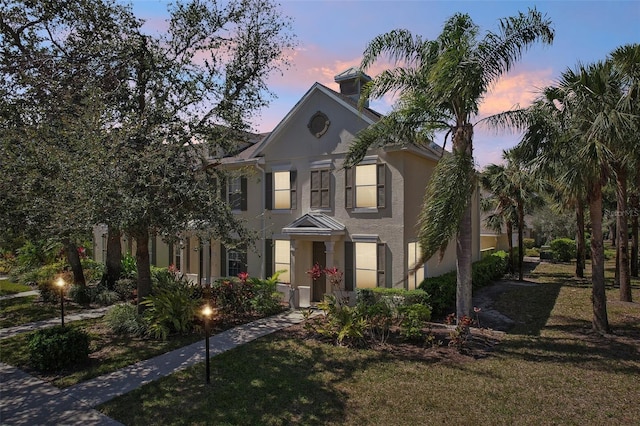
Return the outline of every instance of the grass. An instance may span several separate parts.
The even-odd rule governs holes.
[[[15,294],[22,292],[25,292],[33,290],[33,288],[27,285],[12,282],[8,279],[0,279],[0,296]]]
[[[258,340],[212,358],[212,385],[204,385],[204,364],[200,364],[131,392],[99,407],[100,411],[127,425],[165,424],[268,425],[300,424],[309,425],[413,425],[418,424],[485,423],[495,425],[528,424],[548,425],[555,424],[636,424],[640,416],[638,377],[640,373],[640,304],[617,302],[617,289],[608,289],[608,313],[615,335],[603,337],[590,333],[590,288],[571,279],[572,264],[542,264],[533,272],[540,285],[515,288],[504,293],[495,304],[517,323],[487,357],[428,362],[394,355],[386,351],[358,350],[331,346],[284,331]],[[633,300],[640,300],[640,281],[633,280]],[[175,409],[189,406],[188,411]]]
[[[90,358],[88,363],[51,374],[43,374],[32,369],[29,364],[28,343],[34,332],[23,333],[14,337],[1,340],[0,361],[15,366],[31,374],[50,382],[57,387],[64,388],[95,377],[112,372],[135,363],[190,344],[203,338],[198,333],[171,336],[167,341],[145,339],[127,336],[114,335],[105,325],[102,318],[70,322],[64,326],[83,328],[90,335]]]
[[[38,296],[27,296],[8,299],[0,300],[0,308],[2,313],[0,315],[0,328],[7,328],[34,322],[54,318],[60,316],[60,304],[49,304],[38,300]],[[74,303],[65,302],[65,315],[80,311],[82,308]]]

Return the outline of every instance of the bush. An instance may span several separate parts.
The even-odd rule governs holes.
[[[82,330],[69,327],[55,326],[55,327],[43,329],[36,331],[29,341],[28,346],[30,361],[33,367],[40,371],[53,371],[61,369],[72,364],[85,362],[88,358],[89,352],[89,337],[87,333]]]
[[[428,321],[431,319],[431,310],[429,307],[422,304],[413,304],[411,305],[405,306],[401,309],[402,317],[403,317],[400,323],[401,331],[401,335],[408,340],[419,340],[423,338],[423,329]]]
[[[116,292],[107,288],[106,285],[100,285],[93,287],[92,296],[92,301],[100,305],[104,306],[108,306],[112,305],[120,300],[120,295]]]
[[[231,277],[217,280],[212,283],[211,293],[215,304],[221,312],[229,315],[240,316],[248,313],[252,311],[252,301],[254,294],[253,283],[247,280],[243,281]]]
[[[366,323],[369,336],[377,343],[384,344],[388,338],[393,320],[394,312],[390,305],[383,300],[382,300],[372,304],[367,304],[361,303],[357,305],[357,310],[355,311]]]
[[[554,260],[564,262],[568,262],[572,259],[576,257],[576,244],[574,240],[566,238],[561,238],[553,240],[550,244],[550,247],[554,256]]]
[[[535,247],[535,239],[531,238],[523,238],[523,245],[525,249],[531,249]]]
[[[540,255],[540,250],[537,248],[530,248],[525,251],[525,255],[531,257],[539,257]]]
[[[146,324],[143,317],[137,312],[137,306],[128,303],[117,305],[110,309],[104,318],[106,324],[114,333],[126,335],[141,336],[146,333]]]
[[[133,299],[137,288],[137,283],[135,279],[129,278],[122,278],[117,280],[114,287],[114,291],[119,295],[120,300],[124,301],[128,301]]]
[[[253,297],[251,300],[251,306],[259,315],[272,315],[281,312],[283,309],[280,293],[277,292],[277,282],[279,274],[281,273],[277,272],[273,275],[266,279],[253,278],[249,279],[253,288]]]
[[[121,277],[126,278],[137,279],[137,263],[135,257],[130,254],[131,253],[126,253],[121,260]]]
[[[420,289],[412,290],[408,290],[393,288],[370,288],[366,289],[356,289],[356,297],[359,304],[372,305],[377,303],[383,301],[390,307],[396,316],[400,307],[417,304],[422,304],[426,306],[430,306],[430,295],[425,291]]]
[[[87,286],[80,286],[75,284],[70,287],[68,294],[69,298],[75,302],[81,305],[89,305],[92,301],[94,299],[95,293],[94,289]]]
[[[170,333],[186,333],[192,331],[195,323],[195,317],[196,311],[201,302],[196,293],[197,288],[184,280],[176,280],[161,286],[154,285],[152,294],[141,302],[146,308],[144,315],[145,320],[148,324],[147,332],[153,338],[165,340]]]
[[[456,272],[452,271],[441,276],[427,278],[418,286],[428,294],[433,314],[440,316],[444,316],[455,305],[456,297]],[[499,279],[503,276],[507,269],[508,263],[508,254],[503,251],[498,251],[476,262],[472,266],[472,283],[474,290],[490,284],[494,281]]]

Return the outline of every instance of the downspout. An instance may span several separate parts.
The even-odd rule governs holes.
[[[266,222],[265,218],[266,212],[266,197],[265,193],[266,189],[266,170],[261,166],[260,162],[264,162],[264,158],[260,158],[256,160],[256,166],[260,171],[262,175],[261,184],[261,208],[262,212],[261,217],[262,242],[263,248],[266,240],[266,228],[265,224]],[[269,278],[265,277],[266,267],[266,255],[264,252],[261,258],[261,265],[260,276],[263,278]]]

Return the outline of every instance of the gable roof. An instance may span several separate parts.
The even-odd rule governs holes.
[[[325,86],[320,83],[316,82],[277,125],[272,132],[259,143],[260,146],[256,149],[254,155],[259,156],[264,148],[285,128],[295,115],[314,93],[319,91],[332,98],[337,102],[355,114],[363,118],[368,125],[370,125],[378,121],[383,115],[369,108],[359,109],[357,103],[349,97],[341,94]]]
[[[284,234],[303,235],[345,235],[345,225],[322,213],[315,212],[311,212],[302,216],[283,228],[282,230]]]

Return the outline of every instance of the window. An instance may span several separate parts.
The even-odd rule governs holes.
[[[247,253],[246,246],[242,245],[232,248],[228,248],[221,244],[220,249],[220,276],[235,277],[241,272],[247,272]]]
[[[385,207],[385,164],[364,164],[350,168],[346,168],[345,185],[345,204],[346,208],[354,208],[373,209]]]
[[[267,204],[266,208],[270,210],[273,209],[296,209],[296,171],[275,171],[271,173],[267,173],[266,180],[266,200]]]
[[[312,170],[310,175],[311,187],[311,209],[319,209],[323,208],[327,209],[331,207],[330,185],[331,179],[331,171],[328,169],[324,170]]]
[[[247,182],[245,177],[231,177],[227,182],[227,199],[230,206],[232,210],[247,211]]]
[[[408,275],[408,290],[413,290],[417,288],[419,284],[423,281],[424,277],[424,265],[420,265],[422,266],[414,272],[411,271],[416,266],[416,263],[420,258],[422,254],[421,248],[418,242],[410,242],[408,245],[407,269]]]
[[[274,251],[274,272],[285,270],[286,272],[281,273],[278,278],[278,281],[288,283],[290,282],[290,240],[275,240]]]
[[[247,271],[246,262],[246,251],[239,248],[228,250],[227,254],[228,270],[228,277],[236,277],[239,273]]]
[[[370,242],[355,242],[355,280],[357,288],[362,288],[385,287],[385,282],[384,270],[385,268],[385,245],[380,243]]]

